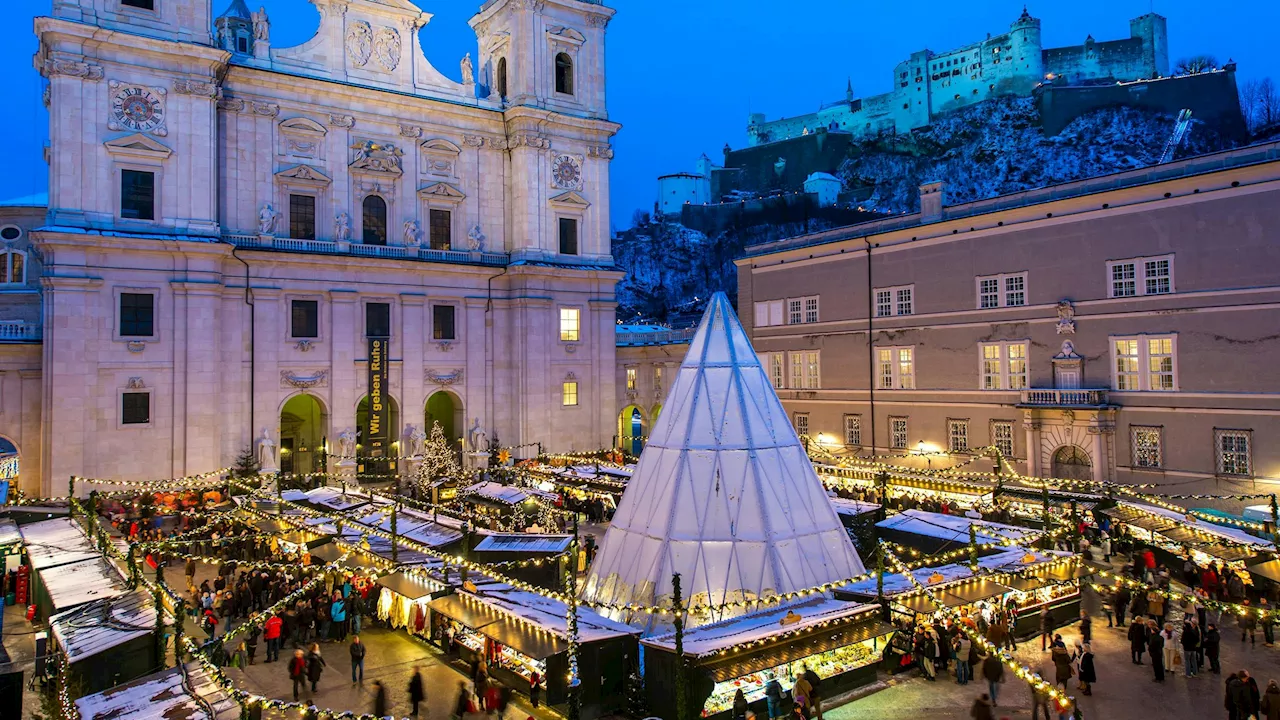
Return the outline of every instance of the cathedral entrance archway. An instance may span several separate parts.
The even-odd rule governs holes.
[[[329,431],[329,418],[327,410],[319,398],[304,392],[287,399],[281,409],[279,419],[280,456],[279,465],[281,473],[307,473],[322,472],[327,468],[326,447]]]
[[[360,457],[356,470],[362,481],[377,482],[395,480],[391,476],[396,472],[397,464],[394,459],[387,460],[365,459],[366,440],[365,434],[368,423],[369,400],[366,394],[358,403],[356,415],[356,455]],[[388,404],[387,424],[390,452],[387,454],[391,457],[397,456],[400,446],[400,422],[398,404],[390,394],[385,396]]]
[[[424,431],[429,437],[432,431],[433,423],[439,423],[445,436],[453,447],[461,450],[461,443],[462,433],[466,423],[461,399],[450,391],[440,390],[430,395],[426,403],[424,419]]]
[[[623,409],[619,416],[619,423],[617,436],[620,449],[629,454],[638,456],[641,452],[647,438],[649,425],[646,420],[643,410],[635,405],[630,405]]]
[[[1093,479],[1092,463],[1087,453],[1079,447],[1074,445],[1066,445],[1057,449],[1052,456],[1051,471],[1051,476],[1055,478],[1081,480],[1089,480]]]

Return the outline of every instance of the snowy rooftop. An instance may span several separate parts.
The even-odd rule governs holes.
[[[567,550],[573,539],[572,535],[563,535],[505,533],[489,535],[479,542],[473,550],[477,551],[504,552],[553,553],[559,553]]]
[[[1043,564],[1072,556],[1070,552],[1029,550],[1021,548],[1016,548],[979,559],[979,575],[1020,571],[1033,569]],[[911,573],[919,584],[929,587],[943,587],[974,577],[974,572],[967,563],[956,563],[942,566],[918,568]],[[890,573],[886,572],[883,583],[884,595],[889,596],[911,593],[917,590],[917,586],[899,572]],[[868,597],[876,595],[876,580],[872,578],[843,588],[842,592]]]
[[[5,519],[0,519],[0,547],[15,544],[21,542],[23,538],[18,526],[13,520]]]
[[[1031,529],[954,515],[914,510],[906,511],[877,523],[876,528],[895,530],[960,543],[969,543],[969,525],[976,526],[976,537],[979,543],[992,543],[1004,541],[1022,541],[1039,533]]]
[[[69,518],[58,518],[25,525],[20,528],[25,546],[33,569],[39,569],[96,558],[101,555],[84,533],[78,523]]]
[[[430,514],[410,509],[401,509],[398,513],[396,530],[398,534],[434,548],[451,544],[462,540],[463,536],[461,532],[443,523],[435,522]],[[391,508],[387,506],[357,518],[358,523],[387,532],[391,531]]]
[[[879,611],[879,605],[830,599],[824,596],[818,596],[806,600],[773,607],[769,609],[686,630],[683,639],[684,653],[694,656],[705,656],[744,643],[764,639],[782,632],[792,632],[836,620]],[[673,633],[642,639],[643,644],[675,651],[675,637]],[[792,614],[799,615],[799,620],[782,624],[783,619]]]
[[[523,503],[535,494],[532,490],[525,488],[519,488],[488,481],[472,484],[461,493],[465,495],[477,495],[483,498],[511,505]]]
[[[113,564],[101,557],[70,564],[46,568],[40,571],[41,581],[50,598],[55,612],[72,608],[94,600],[118,597],[128,592],[123,579]]]
[[[75,701],[82,720],[238,720],[241,712],[239,704],[225,690],[221,689],[198,663],[193,661],[185,666],[185,678],[182,669],[174,668],[140,678],[96,694],[85,696]]]
[[[370,500],[368,496],[350,492],[344,494],[340,488],[322,487],[303,492],[294,490],[282,492],[284,499],[296,502],[308,503],[325,510],[343,511],[369,504]]]
[[[514,589],[506,584],[492,589],[486,589],[478,599],[510,615],[514,615],[563,638],[568,638],[567,621],[567,607],[564,603],[550,599],[538,594]],[[581,642],[590,642],[628,635],[638,635],[639,631],[624,624],[610,620],[580,605],[578,611],[578,628]]]
[[[55,615],[48,619],[51,629],[58,643],[68,654],[72,663],[97,654],[153,632],[156,624],[156,613],[153,602],[149,594],[139,589],[114,598],[97,600]]]
[[[1124,501],[1119,501],[1117,505],[1164,517],[1183,526],[1191,527],[1198,531],[1212,535],[1231,543],[1254,546],[1259,550],[1265,550],[1276,551],[1276,546],[1272,543],[1252,535],[1243,530],[1219,525],[1179,512],[1153,505]]]
[[[839,515],[853,516],[865,514],[877,511],[882,507],[878,504],[855,500],[832,497],[831,503]]]
[[[40,192],[27,195],[8,198],[0,201],[0,206],[9,207],[48,207],[48,192]]]

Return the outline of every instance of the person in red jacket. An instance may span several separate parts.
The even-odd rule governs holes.
[[[289,675],[293,684],[293,697],[295,701],[299,700],[299,687],[301,686],[304,691],[308,689],[307,680],[307,661],[302,650],[298,649],[295,653],[289,664]]]
[[[279,616],[272,615],[266,622],[264,628],[264,634],[267,644],[267,654],[265,662],[269,663],[274,660],[278,660],[281,643],[281,635],[283,622]]]
[[[1146,549],[1143,553],[1142,557],[1144,566],[1144,571],[1145,581],[1149,583],[1153,580],[1156,564],[1153,552],[1149,549]]]

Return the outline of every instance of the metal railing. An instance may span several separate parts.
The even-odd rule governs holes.
[[[329,241],[263,236],[247,234],[223,234],[222,240],[241,248],[314,254],[347,255],[444,263],[496,266],[506,266],[512,261],[508,253],[458,250],[448,250],[399,246],[369,245],[356,242],[344,243]]]
[[[677,330],[647,331],[619,331],[615,333],[615,344],[619,346],[626,345],[649,345],[686,343],[690,341],[696,332],[696,326]]]
[[[29,342],[42,340],[42,328],[40,324],[14,320],[0,321],[0,342]]]
[[[1101,406],[1107,404],[1107,389],[1028,389],[1021,392],[1021,404],[1026,405],[1051,406]]]

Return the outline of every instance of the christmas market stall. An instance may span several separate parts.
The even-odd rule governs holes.
[[[992,522],[963,515],[953,515],[916,510],[907,510],[875,524],[880,539],[895,543],[929,554],[940,552],[970,543],[970,527],[974,529],[975,541],[980,544],[997,544],[1028,543],[1040,534],[1037,530]]]
[[[1241,529],[1215,524],[1181,511],[1144,503],[1120,501],[1115,506],[1098,511],[1126,528],[1130,537],[1151,547],[1158,560],[1171,568],[1180,568],[1184,557],[1189,556],[1196,565],[1203,568],[1217,561],[1239,573],[1244,583],[1249,584],[1254,576],[1266,577],[1257,573],[1248,573],[1248,566],[1259,564],[1259,557],[1272,558],[1277,549],[1275,543],[1255,536]]]
[[[45,568],[36,572],[32,598],[39,618],[49,618],[56,614],[96,600],[118,597],[128,592],[124,579],[113,564],[101,556],[88,560]]]
[[[139,678],[131,682],[76,699],[75,704],[81,718],[88,720],[122,719],[137,720],[239,720],[242,716],[241,706],[227,689],[198,661],[192,661],[183,665]]]
[[[421,511],[402,507],[395,512],[395,534],[431,548],[443,550],[459,546],[465,535],[459,530],[439,521],[440,517]],[[392,532],[392,506],[384,505],[356,517],[355,523],[387,533]]]
[[[898,468],[855,467],[815,464],[814,469],[826,487],[844,491],[869,492],[879,493],[880,483],[877,476],[883,470],[890,475],[884,487],[889,500],[884,503],[887,509],[900,510],[926,499],[955,505],[962,509],[992,505],[992,486],[950,478],[939,478]]]
[[[741,689],[757,717],[768,717],[764,693],[766,683],[775,677],[788,691],[806,666],[822,678],[824,696],[832,697],[875,681],[877,666],[894,634],[893,627],[881,621],[879,606],[818,596],[686,630],[683,636],[684,665],[688,668],[688,717],[730,718],[735,692]],[[645,690],[651,712],[660,717],[678,717],[676,677],[681,661],[676,654],[674,633],[641,639],[644,650]]]
[[[378,577],[376,581],[378,587],[377,618],[393,628],[403,628],[409,633],[427,638],[437,644],[441,644],[431,635],[431,627],[428,621],[430,602],[451,592],[439,571],[444,566],[440,561],[434,560],[422,565],[415,565],[412,572],[403,570]]]
[[[547,527],[544,518],[547,508],[554,504],[557,498],[554,494],[532,488],[503,485],[489,480],[471,485],[460,492],[457,498],[466,504],[468,511],[478,517],[476,523],[483,528],[487,522],[487,529],[496,531],[502,527],[514,526],[520,530],[532,522]]]
[[[20,527],[23,543],[31,568],[36,571],[46,568],[87,560],[100,557],[100,553],[84,532],[78,523],[70,518],[57,518],[24,525]]]
[[[4,565],[0,568],[0,572],[7,572],[16,570],[21,564],[22,546],[22,535],[15,521],[7,519],[0,519],[0,558],[4,558]]]
[[[282,491],[281,496],[286,501],[301,503],[321,512],[346,512],[375,502],[371,494],[360,494],[354,491],[347,491],[343,488],[335,488],[326,486],[304,491],[294,489]],[[388,503],[384,499],[383,504]]]
[[[1044,511],[1046,496],[1044,489],[1009,485],[1005,483],[995,497],[997,502],[1009,509],[1011,515],[1037,528],[1043,528]],[[1052,515],[1059,517],[1070,516],[1073,512],[1079,516],[1109,502],[1104,496],[1093,494],[1050,489],[1047,494],[1048,506]]]
[[[506,686],[527,691],[535,674],[539,677],[546,704],[561,707],[568,701],[569,661],[568,608],[562,603],[500,583],[483,585],[483,595],[461,592],[432,600],[429,606],[432,612],[429,622],[438,638],[451,639],[463,660],[485,659],[491,676]],[[590,670],[580,674],[583,718],[597,717],[621,709],[625,702],[625,679],[632,672],[637,652],[635,639],[639,631],[609,620],[584,607],[578,607],[579,666]]]
[[[566,554],[573,540],[573,535],[555,535],[520,533],[489,533],[479,537],[471,551],[470,559],[476,562],[488,564],[527,561],[507,567],[504,572],[511,577],[551,589],[559,589],[563,583],[563,574],[568,566],[569,560]]]
[[[69,671],[79,682],[84,692],[97,692],[144,675],[162,664],[156,637],[157,623],[156,612],[151,595],[139,589],[111,598],[96,600],[53,616],[49,620],[50,630],[57,647],[65,653],[70,663]]]
[[[875,552],[876,533],[875,523],[882,506],[878,504],[837,497],[830,497],[831,502],[841,523],[848,532],[860,555],[866,555]]]

